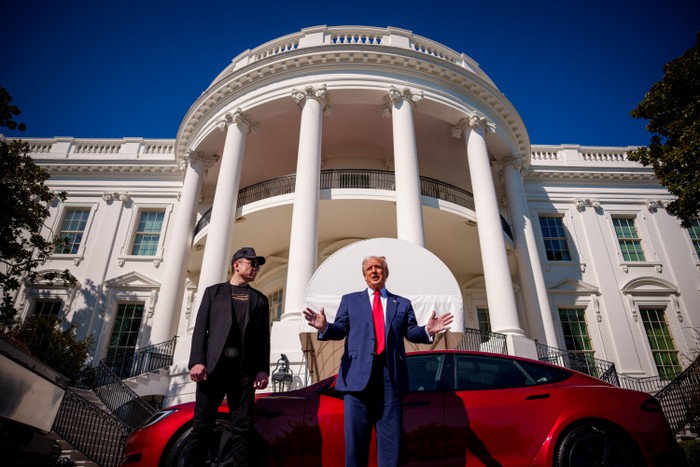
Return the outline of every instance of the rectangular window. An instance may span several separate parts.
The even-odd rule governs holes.
[[[477,307],[476,312],[477,310],[477,315],[479,330],[484,333],[491,333],[490,319],[489,312],[488,308],[481,307]]]
[[[559,308],[559,314],[565,342],[566,350],[576,354],[583,354],[593,358],[594,354],[585,317],[585,310],[574,308]]]
[[[274,292],[268,296],[269,303],[270,319],[270,324],[281,319],[282,310],[283,306],[283,290],[281,289]]]
[[[132,360],[139,333],[144,310],[144,305],[139,303],[119,303],[114,325],[107,349],[107,356],[105,360],[108,362],[112,370],[120,377],[127,377],[130,373]]]
[[[35,316],[50,317],[59,318],[62,306],[62,300],[38,300],[34,302],[33,315]]]
[[[155,256],[157,252],[164,216],[164,211],[149,210],[145,210],[140,212],[139,220],[135,234],[133,247],[131,254],[138,256]]]
[[[539,216],[539,220],[547,258],[550,261],[571,261],[571,255],[568,247],[566,231],[564,226],[562,217],[558,216]]]
[[[669,381],[675,378],[681,371],[676,348],[665,318],[665,310],[662,308],[644,308],[640,307],[639,310],[657,369],[660,378],[664,381]]]
[[[700,219],[693,219],[691,227],[688,228],[688,232],[689,234],[697,257],[700,258]]]
[[[641,239],[635,224],[634,218],[624,217],[613,217],[612,219],[619,245],[624,261],[636,262],[641,261],[645,261],[645,258],[641,243]]]
[[[66,210],[61,228],[58,237],[62,242],[56,246],[55,253],[60,254],[77,254],[81,244],[86,225],[90,212],[90,208],[79,208],[75,209],[70,209]]]

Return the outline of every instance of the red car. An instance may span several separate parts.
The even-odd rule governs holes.
[[[511,356],[474,352],[442,350],[408,354],[410,392],[404,396],[404,441],[401,463],[408,466],[585,466],[604,465],[627,466],[684,466],[683,455],[668,426],[658,402],[648,394],[619,388],[583,374],[542,362]],[[335,378],[329,378],[311,386],[290,392],[260,394],[256,401],[256,438],[253,452],[257,462],[264,466],[342,466],[344,462],[343,407],[342,395],[335,390]],[[121,466],[182,466],[193,414],[194,402],[164,409],[128,437]],[[224,403],[210,449],[212,466],[229,465],[231,452],[228,431],[228,408]]]

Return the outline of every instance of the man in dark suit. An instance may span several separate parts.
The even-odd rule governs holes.
[[[334,323],[328,323],[323,308],[318,312],[308,307],[302,312],[308,323],[319,331],[318,340],[338,340],[346,338],[335,388],[344,393],[346,467],[368,466],[372,426],[376,428],[378,463],[380,467],[398,466],[402,434],[402,394],[408,390],[408,382],[404,338],[415,343],[431,343],[435,333],[448,329],[453,318],[450,312],[439,317],[433,312],[426,326],[418,326],[411,301],[386,291],[385,284],[389,272],[385,257],[370,256],[364,259],[362,265],[363,273],[368,289],[342,296]]]
[[[265,295],[249,286],[265,261],[265,257],[257,256],[253,247],[243,247],[232,256],[233,274],[230,281],[213,285],[206,289],[195,321],[189,365],[191,380],[197,383],[195,412],[191,436],[191,447],[188,464],[195,466],[204,465],[207,454],[207,445],[213,431],[219,407],[226,395],[230,411],[234,466],[250,465],[250,457],[255,389],[264,389],[268,385],[270,354],[269,303]]]

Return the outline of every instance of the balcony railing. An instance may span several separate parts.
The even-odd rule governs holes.
[[[464,335],[460,343],[455,348],[458,350],[478,351],[502,354],[507,354],[507,347],[506,336],[505,334],[481,331],[477,329],[465,328],[464,331]]]
[[[337,169],[335,170],[323,170],[320,174],[320,189],[367,189],[391,191],[395,191],[395,179],[394,172],[388,171],[357,169]],[[240,207],[254,202],[276,196],[294,193],[296,178],[295,174],[270,179],[239,190],[236,206]],[[473,196],[470,192],[436,180],[420,176],[421,195],[447,201],[472,210],[475,209]],[[194,236],[210,223],[211,208],[199,220],[194,231]],[[512,234],[509,226],[505,220],[501,217],[502,224],[505,232],[512,238]]]
[[[178,337],[175,337],[168,341],[134,350],[132,349],[124,350],[107,356],[104,360],[105,365],[111,369],[116,375],[123,379],[132,377],[151,372],[155,370],[168,367],[172,364],[175,345]]]

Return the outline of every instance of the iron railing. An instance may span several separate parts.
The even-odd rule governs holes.
[[[618,386],[620,385],[614,363],[589,356],[585,354],[573,352],[557,348],[544,345],[537,342],[537,351],[539,360],[551,363],[589,375]]]
[[[465,328],[464,331],[464,335],[462,339],[455,348],[459,350],[479,351],[502,354],[507,354],[507,347],[506,336],[505,334],[481,331],[477,329]]]
[[[665,387],[669,382],[664,380],[657,376],[645,377],[635,377],[623,374],[618,375],[619,382],[619,386],[623,387],[623,388],[646,392],[653,394]]]
[[[67,388],[53,424],[52,430],[73,446],[102,467],[114,467],[118,465],[124,446],[126,438],[131,431],[130,427],[124,424],[84,399],[70,388]]]
[[[320,189],[339,189],[343,188],[356,189],[372,189],[390,191],[395,191],[395,179],[394,172],[389,171],[362,169],[336,169],[320,171]],[[238,192],[237,203],[238,207],[275,196],[293,193],[295,189],[296,175],[293,174],[270,179],[242,189]],[[420,176],[421,195],[435,198],[454,203],[472,210],[475,209],[473,196],[470,192],[436,180]],[[194,231],[194,236],[210,223],[211,208],[199,220]],[[512,239],[512,233],[505,219],[501,218],[504,230]]]
[[[134,350],[132,349],[125,350],[109,355],[103,360],[106,366],[110,368],[116,375],[123,379],[129,378],[154,371],[158,369],[168,367],[172,364],[175,345],[177,340],[177,335],[174,338],[168,341]]]
[[[102,360],[96,370],[94,391],[100,399],[116,418],[129,427],[134,428],[138,426],[159,410],[146,402],[125,384]]]
[[[677,433],[689,424],[694,425],[696,430],[700,427],[700,356],[698,356],[682,373],[658,392],[655,396],[660,402],[665,415],[673,432]]]

